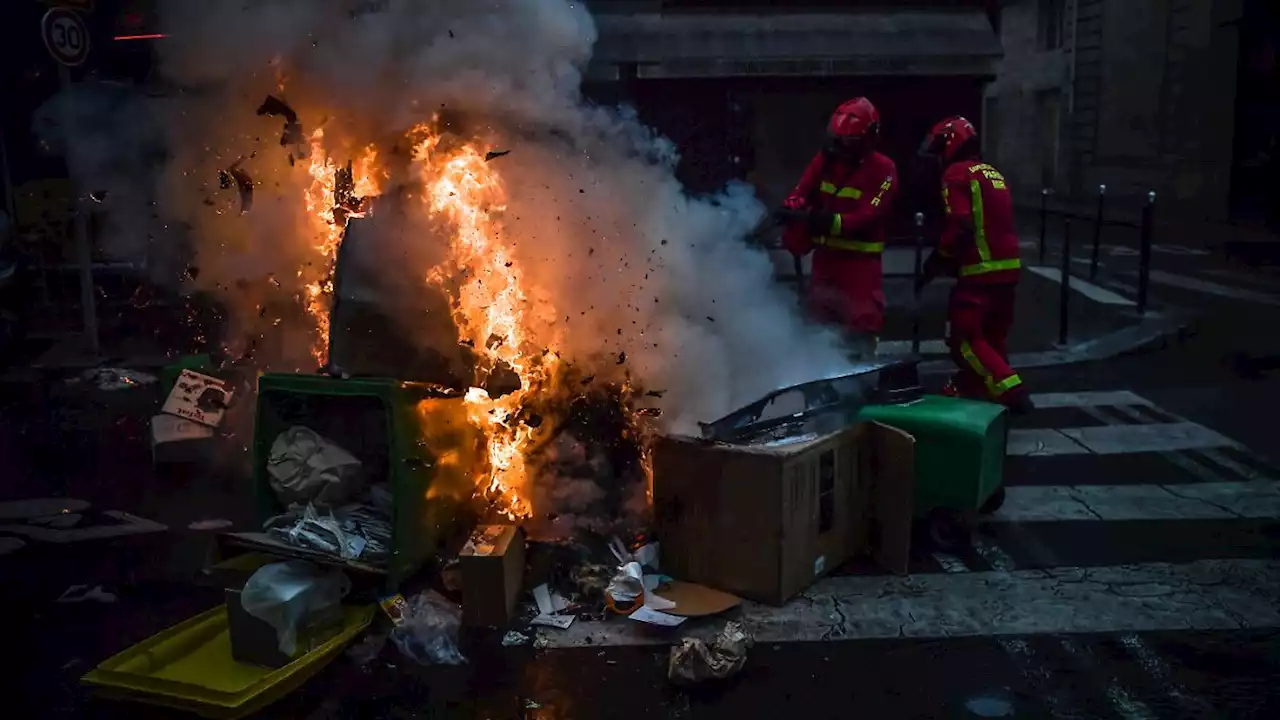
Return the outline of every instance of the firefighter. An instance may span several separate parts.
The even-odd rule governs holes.
[[[918,282],[922,285],[941,273],[955,274],[957,281],[951,292],[948,313],[948,347],[959,369],[944,389],[944,394],[994,401],[1005,405],[1018,414],[1032,410],[1029,396],[1018,373],[1008,364],[1007,339],[1013,320],[1016,289],[1020,271],[1019,246],[1015,228],[1011,194],[1005,179],[995,168],[979,159],[977,133],[971,121],[957,115],[935,124],[921,147],[921,153],[942,159],[942,195],[947,219],[938,247],[929,258]]]
[[[828,121],[826,146],[811,160],[797,185],[785,201],[779,217],[788,225],[783,237],[785,247],[798,259],[813,250],[812,273],[806,291],[806,304],[812,314],[821,321],[835,323],[849,331],[858,355],[873,356],[886,302],[882,288],[881,256],[885,239],[885,223],[898,186],[897,168],[892,160],[874,150],[880,131],[879,113],[870,101],[859,96],[840,105]]]

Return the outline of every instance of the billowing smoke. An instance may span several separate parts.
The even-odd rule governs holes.
[[[198,3],[172,0],[160,3],[161,30],[171,37],[159,46],[165,97],[136,99],[114,116],[129,123],[91,120],[80,125],[71,146],[80,179],[144,208],[148,229],[122,228],[112,248],[136,252],[136,237],[152,236],[152,253],[171,256],[165,273],[191,262],[201,270],[193,283],[217,295],[233,312],[232,340],[255,339],[262,362],[279,367],[314,367],[296,301],[304,286],[327,272],[316,248],[320,231],[301,201],[312,181],[305,143],[282,142],[282,117],[254,113],[265,96],[278,93],[295,110],[305,135],[323,128],[328,155],[341,166],[372,144],[386,173],[377,180],[386,195],[412,194],[404,133],[438,114],[454,134],[510,153],[492,161],[505,182],[508,204],[501,218],[530,291],[532,336],[578,364],[597,364],[601,374],[630,373],[645,389],[660,390],[668,429],[688,431],[776,387],[837,371],[847,365],[835,335],[802,321],[792,295],[774,285],[769,258],[742,241],[766,211],[745,186],[730,186],[714,198],[691,198],[674,178],[675,150],[624,110],[597,107],[583,101],[578,88],[596,33],[583,4],[569,0],[459,0],[360,2],[301,0]],[[394,277],[385,287],[411,288],[443,254],[442,226],[420,214],[379,207],[369,225],[378,252],[360,263]],[[414,298],[400,297],[389,311],[401,329],[428,344],[453,343],[433,330]],[[138,152],[159,139],[167,153],[157,173],[121,173],[118,156]],[[234,167],[253,179],[252,207],[243,213],[236,182],[219,184],[219,172]]]

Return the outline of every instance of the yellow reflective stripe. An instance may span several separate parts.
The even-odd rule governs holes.
[[[972,213],[975,230],[975,240],[980,258],[984,263],[990,261],[990,252],[987,242],[985,227],[984,209],[982,198],[982,190],[980,182],[975,178],[970,181],[970,187],[972,199]]]
[[[813,241],[818,245],[831,248],[851,251],[871,253],[881,253],[884,249],[884,243],[878,242],[871,242],[851,240],[841,238],[827,237],[816,237]]]
[[[1006,270],[1015,270],[1021,267],[1020,259],[1016,258],[1011,259],[997,260],[982,262],[961,267],[960,272],[960,276],[971,276]]]
[[[819,188],[820,192],[842,198],[860,199],[862,196],[862,191],[854,187],[845,187],[837,189],[833,183],[827,182],[822,182]]]
[[[842,217],[840,213],[834,213],[833,216],[830,232],[831,236],[837,236],[841,234],[842,226]]]
[[[962,341],[960,345],[960,351],[962,356],[979,375],[989,381],[990,374],[981,363],[972,349],[972,347],[968,341]]]
[[[994,395],[998,396],[1022,384],[1021,378],[1017,374],[1013,374],[1004,380],[997,383],[988,384]]]
[[[951,215],[952,211],[949,200],[949,188],[944,186],[942,192],[944,203],[945,215]]]

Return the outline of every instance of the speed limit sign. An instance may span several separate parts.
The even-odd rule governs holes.
[[[56,7],[47,11],[41,20],[41,30],[44,43],[55,60],[66,66],[78,66],[86,60],[90,47],[89,35],[85,24],[77,13],[69,9]]]

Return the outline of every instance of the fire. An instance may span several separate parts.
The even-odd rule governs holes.
[[[366,211],[360,201],[379,192],[376,169],[377,151],[372,145],[365,147],[346,169],[342,167],[326,152],[323,129],[318,129],[310,136],[310,162],[309,171],[312,181],[305,193],[305,207],[316,228],[316,242],[315,247],[322,275],[305,285],[304,307],[316,325],[316,337],[312,346],[312,353],[318,364],[323,366],[327,360],[334,271],[337,255],[348,221],[352,217],[363,217]]]
[[[427,281],[452,291],[452,314],[462,340],[479,355],[478,374],[489,376],[508,368],[519,380],[520,388],[496,398],[485,388],[473,387],[465,394],[472,422],[485,430],[489,468],[480,486],[484,497],[512,519],[528,517],[532,511],[523,491],[529,479],[526,455],[535,443],[535,428],[524,422],[520,412],[534,392],[549,391],[559,359],[553,352],[537,350],[528,334],[528,300],[523,285],[523,278],[500,219],[505,203],[505,189],[498,174],[486,163],[484,153],[472,144],[442,152],[441,137],[425,126],[418,126],[409,133],[416,140],[413,156],[425,189],[422,199],[431,214],[442,216],[452,224],[449,260],[428,272]]]

